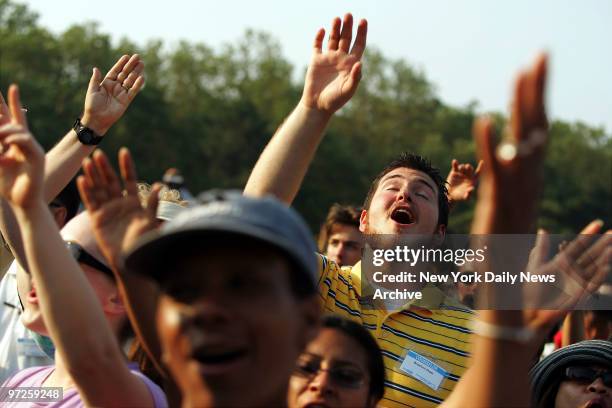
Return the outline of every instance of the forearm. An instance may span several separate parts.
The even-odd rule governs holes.
[[[78,172],[81,166],[83,159],[93,152],[95,146],[91,146],[83,145],[78,139],[75,131],[71,129],[60,141],[57,145],[50,150],[46,155],[44,200],[49,203],[55,198]]]
[[[566,317],[562,326],[562,342],[561,346],[564,347],[578,342],[584,340],[584,315],[583,311],[576,310],[569,313]]]
[[[442,406],[446,408],[463,407],[467,404],[473,407],[529,407],[531,394],[528,374],[534,353],[534,344],[525,345],[517,342],[498,340],[474,334],[472,346],[473,353],[469,364],[469,368]],[[519,312],[482,311],[480,318],[490,324],[508,327],[515,327],[521,319]]]
[[[67,250],[56,225],[44,202],[40,201],[37,205],[27,209],[14,208],[22,232],[25,251],[34,281],[44,320],[57,349],[71,372],[85,372],[89,374],[96,365],[100,368],[114,362],[121,361],[122,357],[117,343],[103,313],[96,295],[80,267]]]
[[[294,200],[323,135],[325,129],[330,119],[330,115],[304,106],[300,103],[276,132],[255,165],[244,190],[245,195],[259,197],[267,194],[271,194],[288,204]]]

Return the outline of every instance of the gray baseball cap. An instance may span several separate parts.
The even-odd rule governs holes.
[[[158,230],[144,236],[127,255],[125,263],[127,270],[148,276],[159,282],[164,280],[167,274],[176,274],[173,268],[164,267],[169,259],[178,259],[182,248],[214,244],[221,237],[229,237],[231,241],[236,242],[236,256],[240,256],[240,242],[255,241],[270,245],[286,255],[301,276],[300,285],[308,285],[300,290],[314,291],[317,274],[316,246],[308,228],[298,213],[271,196],[260,198],[244,197],[240,191],[225,190],[212,190],[199,195],[193,206],[185,209],[172,220],[166,223]]]

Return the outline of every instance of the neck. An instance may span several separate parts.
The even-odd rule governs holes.
[[[75,386],[73,381],[69,373],[66,365],[58,350],[56,350],[54,357],[55,364],[54,369],[44,382],[42,386],[49,387],[61,387],[65,390],[69,388],[73,388]]]

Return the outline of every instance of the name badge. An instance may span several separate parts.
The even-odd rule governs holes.
[[[438,390],[442,382],[448,373],[441,367],[425,357],[411,350],[409,350],[407,355],[400,367],[402,371],[415,378],[432,389],[434,390]]]
[[[46,355],[40,348],[33,339],[27,338],[17,338],[17,351],[19,356],[32,357],[47,357]]]

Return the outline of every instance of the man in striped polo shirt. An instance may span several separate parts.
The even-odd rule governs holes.
[[[473,315],[471,311],[432,285],[421,289],[422,299],[399,304],[388,303],[373,307],[361,304],[361,264],[341,268],[321,255],[319,259],[319,293],[326,312],[343,315],[363,324],[376,338],[383,352],[387,378],[385,395],[381,406],[434,406],[443,401],[450,393],[465,370],[469,353],[470,332],[468,325]],[[295,197],[327,125],[333,114],[349,100],[356,91],[361,75],[361,58],[365,49],[368,23],[363,19],[359,23],[355,40],[351,49],[353,22],[352,15],[346,14],[342,22],[338,17],[333,20],[326,53],[322,49],[324,30],[320,28],[315,37],[313,55],[307,72],[302,100],[277,131],[257,162],[244,191],[246,195],[258,196],[273,194],[286,203],[291,203]],[[427,161],[417,155],[402,155],[382,171],[373,182],[365,202],[360,221],[360,230],[366,234],[426,234],[443,241],[448,217],[448,202],[443,178]]]

